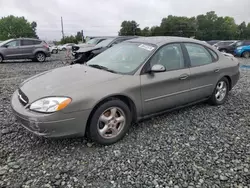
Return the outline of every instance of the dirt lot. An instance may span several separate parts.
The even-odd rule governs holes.
[[[39,138],[26,131],[15,119],[11,112],[10,99],[12,94],[20,82],[29,77],[40,72],[57,67],[65,66],[64,55],[52,55],[50,62],[41,63],[25,62],[7,62],[0,65],[0,183],[0,187],[8,187],[12,188],[19,187],[27,188],[54,187],[133,187],[172,187],[176,188],[187,187],[250,187],[250,69],[242,69],[240,81],[231,92],[228,100],[225,105],[217,107],[210,106],[204,103],[153,118],[132,126],[127,136],[120,142],[111,146],[105,147],[89,143],[84,138],[55,140]],[[242,64],[250,64],[250,60],[241,60]]]

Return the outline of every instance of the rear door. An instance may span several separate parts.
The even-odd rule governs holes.
[[[189,43],[184,43],[184,46],[188,55],[190,63],[190,84],[191,86],[189,99],[192,101],[200,100],[201,99],[211,96],[212,93],[217,82],[219,78],[219,73],[221,68],[218,62],[218,57],[214,51],[206,47],[199,44]]]
[[[174,108],[174,107],[188,103],[189,101],[190,79],[189,81],[190,71],[187,65],[185,59],[183,55],[182,49],[180,44],[169,44],[164,46],[156,52],[149,62],[151,67],[156,64],[161,64],[166,68],[166,72],[150,73],[144,73],[141,77],[141,91],[143,110],[144,115],[148,115],[150,114],[159,112],[169,108]]]
[[[25,58],[30,58],[34,56],[34,54],[33,53],[36,47],[36,45],[40,44],[42,42],[40,41],[26,39],[22,40],[21,41],[21,45],[23,54]]]
[[[20,47],[20,40],[14,40],[4,45],[7,47],[3,48],[2,52],[5,58],[8,59],[18,59],[22,58],[22,51]]]

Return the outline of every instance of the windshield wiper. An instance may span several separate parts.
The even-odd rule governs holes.
[[[95,64],[90,64],[92,65],[88,65],[88,66],[96,68],[110,72],[114,73],[118,73],[115,71],[107,68],[107,67]]]

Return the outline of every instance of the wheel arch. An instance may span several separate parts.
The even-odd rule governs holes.
[[[126,105],[128,105],[129,108],[131,112],[132,116],[132,122],[136,122],[137,120],[137,111],[135,103],[131,98],[126,95],[122,94],[115,94],[113,95],[107,96],[98,101],[94,106],[94,107],[91,112],[88,118],[87,122],[87,126],[91,125],[90,124],[91,119],[93,115],[99,106],[103,104],[108,101],[116,99],[123,101]]]
[[[230,76],[226,75],[225,75],[221,78],[226,78],[228,80],[229,86],[229,92],[232,88],[232,80]]]

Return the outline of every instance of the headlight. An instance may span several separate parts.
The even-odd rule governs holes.
[[[70,98],[66,97],[48,97],[46,98],[40,99],[32,103],[29,108],[34,111],[47,113],[55,112],[63,109],[70,104],[71,100]]]

